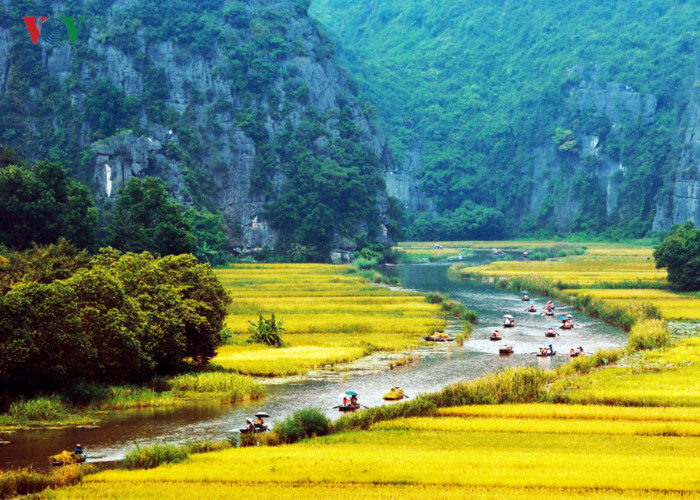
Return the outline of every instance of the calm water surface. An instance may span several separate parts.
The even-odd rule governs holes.
[[[382,400],[382,395],[393,386],[402,386],[408,395],[435,391],[447,385],[510,366],[535,365],[547,368],[567,362],[568,357],[539,358],[534,355],[538,347],[551,340],[556,350],[563,353],[580,344],[589,353],[598,348],[619,347],[626,343],[626,333],[597,320],[587,317],[567,306],[557,306],[555,318],[562,314],[575,314],[576,329],[562,332],[556,339],[545,339],[544,334],[547,325],[559,323],[538,313],[525,313],[525,305],[516,293],[498,289],[488,283],[450,280],[447,276],[448,263],[398,266],[385,269],[385,273],[399,276],[408,288],[423,291],[440,291],[476,310],[480,320],[470,340],[461,347],[448,344],[437,344],[411,351],[420,356],[419,362],[393,370],[386,369],[392,354],[379,353],[359,361],[341,370],[313,372],[309,378],[269,382],[267,398],[255,402],[232,405],[213,403],[195,403],[184,407],[127,411],[110,417],[96,429],[68,429],[17,431],[0,436],[11,443],[0,447],[0,469],[32,465],[39,470],[47,466],[47,457],[64,449],[71,450],[79,441],[92,461],[106,465],[121,458],[137,444],[176,443],[209,439],[221,440],[237,432],[247,417],[258,411],[268,411],[272,425],[299,408],[320,407],[334,420],[341,414],[331,407],[337,404],[338,396],[348,390],[356,391],[362,404],[369,406],[393,404]],[[503,314],[513,314],[517,328],[505,330],[499,327]],[[476,264],[490,260],[489,252],[477,252],[476,256],[464,258],[466,264]],[[513,344],[515,353],[509,356],[498,356],[497,350],[502,343]],[[506,341],[490,342],[488,337],[494,328],[499,328]],[[547,300],[532,296],[539,311]]]

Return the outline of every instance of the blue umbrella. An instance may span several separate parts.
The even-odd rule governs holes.
[[[567,316],[563,316],[559,318],[559,320],[564,321],[568,320],[570,318],[565,317]]]
[[[554,328],[558,326],[559,325],[553,325],[549,324],[551,325],[547,325],[547,328]]]
[[[349,396],[357,396],[357,393],[353,391],[347,391],[345,394]]]
[[[529,294],[529,292],[527,291],[523,291],[520,293],[525,294]]]

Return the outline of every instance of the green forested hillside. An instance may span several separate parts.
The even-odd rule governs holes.
[[[381,173],[389,164],[384,138],[356,101],[357,86],[336,66],[333,43],[319,34],[307,11],[309,0],[184,0],[125,2],[114,0],[67,0],[63,2],[24,0],[0,4],[0,145],[11,147],[30,162],[45,159],[62,164],[76,179],[90,186],[99,213],[98,234],[110,223],[110,209],[131,178],[158,177],[172,198],[186,210],[189,226],[208,226],[212,238],[196,238],[199,255],[218,253],[248,254],[258,252],[281,259],[329,260],[333,253],[347,260],[354,250],[371,243],[388,244],[391,240],[387,195]],[[41,36],[34,44],[21,17],[29,15],[47,16],[46,27],[57,30],[57,41]],[[76,41],[69,43],[59,15],[84,16]],[[132,250],[140,245],[122,245]]]
[[[678,121],[695,78],[694,65],[697,55],[700,2],[677,0],[641,0],[623,1],[573,0],[565,2],[466,0],[435,2],[428,0],[313,0],[311,13],[338,39],[350,70],[360,81],[363,96],[374,104],[398,160],[410,150],[423,147],[423,163],[419,173],[423,191],[433,199],[439,216],[419,216],[413,225],[414,237],[462,237],[466,227],[494,234],[505,228],[524,230],[540,227],[545,233],[559,198],[533,202],[532,169],[536,147],[552,149],[565,177],[551,186],[578,191],[581,195],[569,230],[593,233],[617,227],[617,234],[640,235],[650,230],[656,204],[667,194],[679,153]],[[571,94],[583,81],[621,84],[626,92],[655,95],[658,109],[651,120],[628,114],[613,120],[588,103],[572,104]],[[608,215],[601,208],[601,192],[590,175],[602,158],[583,155],[580,142],[583,135],[600,138],[602,154],[627,167],[616,179],[619,189],[618,209]],[[480,207],[492,208],[508,217],[486,212]]]

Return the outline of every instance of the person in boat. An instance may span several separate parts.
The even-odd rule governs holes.
[[[357,397],[356,395],[352,395],[350,399],[350,405],[353,406],[357,405]]]
[[[349,399],[347,397],[343,397],[342,407],[343,406],[348,406],[349,404]]]
[[[74,452],[76,455],[81,456],[82,456],[84,452],[82,447],[81,444],[76,444],[76,446]]]
[[[573,348],[571,348],[570,351],[570,356],[575,356],[577,353],[577,351]]]
[[[555,333],[553,329],[553,327],[549,327],[547,331],[548,334],[553,334]]]
[[[494,330],[493,334],[491,335],[496,338],[500,338],[500,334],[498,330]],[[508,321],[507,319],[506,321]]]
[[[258,416],[254,426],[255,429],[263,429],[265,426],[262,417]]]
[[[547,350],[550,355],[554,353],[553,349],[553,345],[550,343],[548,347],[548,350]]]
[[[256,428],[255,427],[253,420],[250,418],[246,418],[246,422],[245,426],[248,431],[252,431]]]
[[[529,252],[525,251],[523,253],[523,257],[524,259],[528,259],[529,254],[527,253]]]
[[[529,299],[529,298],[528,294],[523,294],[522,300],[524,301],[528,301]]]
[[[577,352],[578,354],[582,354],[584,351],[582,347],[580,346],[577,347]]]
[[[546,347],[544,347],[540,346],[539,349],[540,355],[545,355],[547,351]]]
[[[528,312],[536,312],[536,309],[534,305],[532,304],[530,304],[528,308],[525,310]]]

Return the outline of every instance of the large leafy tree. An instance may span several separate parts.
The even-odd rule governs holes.
[[[689,221],[680,226],[676,226],[663,242],[655,249],[654,254],[657,268],[667,268],[669,281],[684,290],[700,290],[700,230],[695,228],[693,222]]]
[[[29,167],[12,164],[3,165],[0,159],[0,243],[21,250],[28,248],[34,243],[42,244],[53,243],[60,237],[66,237],[79,246],[90,246],[93,242],[97,218],[89,190],[84,186],[69,179],[65,171],[59,163],[44,161],[40,161]]]
[[[140,252],[147,251],[162,255],[192,253],[197,250],[195,238],[177,203],[168,199],[167,191],[160,181],[152,176],[143,179],[132,178],[120,192],[114,207],[113,220],[107,231],[107,240],[110,245],[124,251]]]

